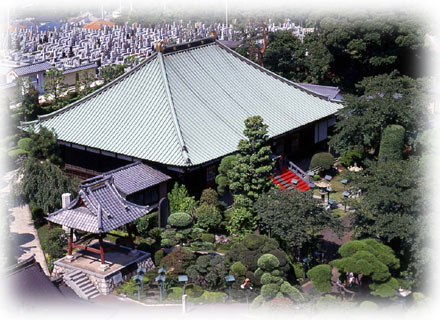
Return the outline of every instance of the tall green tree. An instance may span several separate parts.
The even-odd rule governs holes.
[[[241,196],[243,203],[246,207],[251,207],[253,202],[261,195],[271,189],[272,185],[272,181],[269,177],[273,170],[274,165],[270,158],[271,150],[268,144],[268,138],[267,130],[268,126],[264,124],[261,116],[254,116],[245,120],[245,124],[244,135],[248,138],[239,140],[238,149],[238,153],[233,164],[233,169],[228,171],[228,176],[230,183],[230,188],[234,196]]]
[[[59,167],[47,160],[40,160],[29,156],[22,164],[17,173],[13,190],[16,198],[21,203],[26,203],[43,208],[44,212],[53,212],[61,207],[61,195],[67,192],[73,195],[77,194],[78,188],[80,182],[78,178],[69,178]]]
[[[418,158],[412,157],[408,160],[397,160],[373,162],[369,162],[367,168],[350,178],[354,188],[362,189],[362,196],[359,202],[352,202],[355,209],[353,223],[355,237],[359,239],[372,237],[378,239],[392,248],[401,260],[401,271],[406,274],[407,279],[416,282],[421,286],[429,259],[426,253],[427,240],[429,236],[426,213],[428,211],[426,195],[428,190],[423,191],[423,173]]]
[[[46,99],[51,99],[56,105],[62,100],[62,95],[67,88],[67,86],[64,81],[66,77],[63,75],[63,71],[56,68],[53,68],[47,71],[44,79],[44,83],[45,95]]]
[[[38,115],[42,113],[42,110],[39,103],[39,94],[38,92],[28,78],[24,80],[17,79],[17,87],[18,89],[17,94],[17,98],[19,102],[21,102],[20,112],[21,114],[21,120],[26,121],[30,121],[36,119]]]
[[[288,79],[301,82],[305,80],[306,77],[305,72],[305,50],[299,38],[293,35],[291,31],[278,31],[280,32],[269,33],[268,40],[268,44],[263,57],[264,66],[270,70]]]
[[[29,137],[32,139],[28,145],[28,152],[29,156],[38,160],[47,160],[56,165],[61,166],[62,164],[62,160],[60,155],[60,151],[59,147],[57,143],[57,138],[53,131],[50,130],[45,127],[40,127],[38,132],[32,131],[34,130],[28,132]]]
[[[95,80],[94,71],[93,73],[90,71],[86,70],[80,73],[80,86],[82,86],[81,95],[88,95],[92,90],[91,86]]]

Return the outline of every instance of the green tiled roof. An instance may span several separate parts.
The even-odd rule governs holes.
[[[38,121],[22,123],[22,127],[41,125],[55,130],[59,140],[173,166],[188,166],[201,164],[236,151],[238,141],[243,138],[244,120],[252,115],[261,115],[269,128],[269,135],[273,137],[335,113],[342,105],[298,86],[276,75],[245,59],[216,41],[207,44],[165,53],[157,53],[136,68],[88,96],[67,107],[48,115],[39,117]]]

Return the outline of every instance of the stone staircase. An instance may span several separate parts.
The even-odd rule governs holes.
[[[78,271],[74,271],[64,275],[63,279],[68,286],[81,298],[87,300],[92,299],[100,295],[99,291],[97,289],[89,279],[87,275],[79,270]]]

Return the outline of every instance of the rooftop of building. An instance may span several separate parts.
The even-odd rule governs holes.
[[[129,202],[123,198],[116,188],[112,176],[98,178],[90,182],[87,180],[80,185],[80,189],[77,197],[65,208],[59,210],[48,215],[47,220],[53,223],[78,230],[99,234],[113,230],[125,225],[149,213],[155,207],[151,206],[142,206]]]
[[[45,61],[37,63],[31,64],[24,66],[16,67],[11,70],[12,71],[18,76],[22,76],[31,74],[45,71],[52,68],[53,66],[49,62]]]
[[[82,183],[93,181],[107,177],[112,177],[115,186],[125,197],[145,189],[153,187],[163,182],[169,181],[172,178],[156,169],[141,162],[134,162],[134,163],[109,171],[105,172],[98,176],[86,180]]]
[[[270,137],[276,137],[334,114],[342,107],[340,103],[281,77],[241,56],[218,41],[209,38],[187,43],[169,46],[154,54],[127,73],[84,98],[62,109],[39,118],[32,122],[22,123],[22,128],[44,126],[55,130],[57,137],[61,141],[158,163],[180,167],[200,165],[236,151],[239,140],[244,138],[244,120],[250,116],[261,115],[267,125]]]

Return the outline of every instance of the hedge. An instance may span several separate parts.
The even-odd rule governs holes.
[[[402,154],[404,141],[405,131],[404,127],[397,125],[389,125],[383,130],[382,135],[379,152],[378,158],[383,161],[390,160],[402,160]]]

